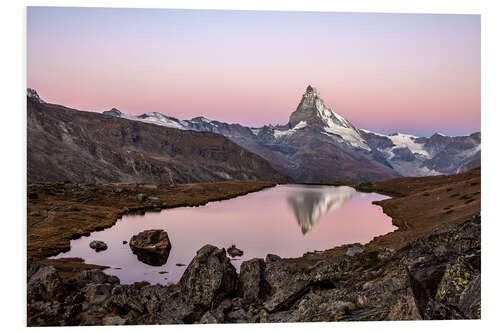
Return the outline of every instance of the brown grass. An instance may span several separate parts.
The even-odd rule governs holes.
[[[104,229],[113,225],[119,217],[127,213],[139,213],[149,210],[156,210],[181,206],[194,206],[203,205],[211,201],[223,200],[263,189],[267,187],[275,186],[274,183],[254,181],[242,182],[231,182],[205,183],[174,185],[114,184],[91,186],[58,183],[54,184],[28,184],[27,223],[27,255],[39,259],[59,254],[70,249],[70,240],[78,238],[91,232]],[[140,193],[153,197],[160,198],[159,202],[140,201],[137,197]],[[29,198],[34,196],[39,198]]]

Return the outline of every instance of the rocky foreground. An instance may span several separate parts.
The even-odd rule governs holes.
[[[297,259],[276,259],[272,261],[253,259],[241,264],[241,273],[237,274],[224,250],[208,245],[201,248],[186,270],[179,283],[167,286],[140,283],[121,285],[116,277],[108,276],[99,270],[84,271],[74,278],[64,281],[53,267],[28,260],[28,303],[29,325],[102,325],[135,324],[232,323],[387,320],[448,319],[479,319],[481,315],[480,299],[481,259],[480,233],[481,217],[477,215],[463,223],[437,229],[432,234],[417,239],[406,247],[396,251],[388,248],[370,251],[355,245],[348,247],[342,256],[325,256],[322,260],[310,261],[305,257]]]

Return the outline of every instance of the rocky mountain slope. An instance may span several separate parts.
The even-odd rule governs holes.
[[[159,113],[149,113],[138,116],[122,114],[117,108],[103,113],[108,115],[180,129],[212,132],[224,135],[241,146],[261,156],[270,162],[275,169],[297,181],[374,180],[403,176],[421,176],[457,173],[461,166],[472,160],[480,161],[480,133],[475,133],[468,136],[452,137],[437,133],[429,138],[398,133],[390,135],[381,134],[357,128],[350,122],[326,106],[315,88],[308,86],[296,110],[291,114],[288,124],[255,128],[198,117],[188,120],[182,120]]]
[[[79,111],[41,101],[35,91],[28,91],[27,110],[27,173],[28,183],[63,181],[82,183],[137,182],[184,183],[258,179],[276,182],[285,182],[289,179],[281,175],[263,158],[242,148],[223,136],[214,133],[194,131],[185,131],[96,113]]]

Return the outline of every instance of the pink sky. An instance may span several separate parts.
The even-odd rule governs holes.
[[[480,129],[480,17],[476,15],[437,15],[230,11],[163,10],[29,7],[28,12],[27,85],[37,90],[42,98],[50,102],[86,110],[100,112],[115,107],[125,113],[138,114],[156,111],[183,119],[199,116],[246,125],[286,124],[308,83],[318,88],[326,104],[359,127],[384,132],[404,131],[425,135],[438,131],[448,134],[467,134]]]

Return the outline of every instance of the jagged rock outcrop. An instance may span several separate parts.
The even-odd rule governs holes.
[[[194,304],[204,307],[208,307],[225,297],[230,295],[236,290],[237,284],[237,277],[236,270],[226,255],[226,251],[211,245],[206,245],[200,249],[183,274],[179,283],[182,290]]]

